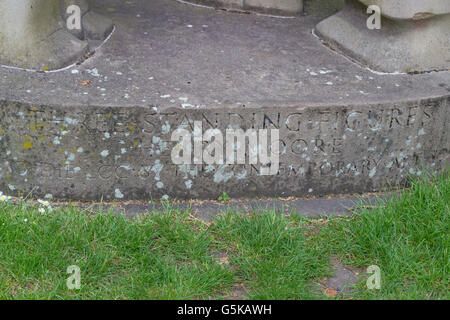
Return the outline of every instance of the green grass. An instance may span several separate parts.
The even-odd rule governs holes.
[[[317,284],[331,275],[330,256],[336,256],[350,268],[366,269],[370,265],[378,265],[383,273],[381,290],[367,290],[364,276],[348,298],[365,299],[449,299],[449,228],[450,180],[448,172],[436,177],[426,177],[413,181],[411,188],[376,204],[374,208],[359,208],[352,217],[321,220],[304,219],[298,216],[287,217],[270,211],[248,214],[230,212],[218,217],[213,223],[206,223],[185,212],[167,206],[164,210],[133,219],[108,213],[91,214],[75,208],[57,208],[46,214],[40,214],[32,204],[24,202],[14,205],[0,202],[0,299],[219,299],[229,297],[256,299],[327,299]],[[66,268],[75,264],[81,268],[81,290],[68,290]]]
[[[229,213],[217,220],[214,229],[222,249],[228,252],[231,258],[231,262],[235,265],[238,271],[236,275],[250,288],[249,299],[315,299],[318,289],[312,286],[311,280],[320,278],[328,274],[328,260],[323,249],[306,236],[307,227],[301,223],[270,211],[267,211],[259,214],[249,215],[243,215],[236,213]]]
[[[111,214],[99,214],[92,216],[74,209],[57,210],[43,216],[36,211],[24,206],[19,207],[3,206],[0,210],[0,298],[35,299],[82,298],[111,299],[137,299],[141,298],[164,299],[182,299],[209,298],[230,286],[232,279],[232,272],[216,263],[210,251],[213,238],[198,221],[190,219],[187,213],[169,209],[157,215],[148,215],[140,219],[129,219]],[[69,265],[78,265],[81,270],[81,290],[68,290],[66,286],[66,270]]]
[[[391,196],[385,201],[379,201],[374,209],[359,209],[357,215],[349,219],[333,219],[323,232],[321,241],[330,245],[330,250],[344,259],[348,265],[365,268],[370,265],[376,265],[380,267],[382,275],[382,285],[380,290],[367,290],[363,282],[355,293],[358,297],[366,299],[374,298],[393,299],[428,299],[449,298],[450,278],[449,279],[450,264],[450,179],[447,172],[437,177],[426,176],[412,181],[410,191]]]

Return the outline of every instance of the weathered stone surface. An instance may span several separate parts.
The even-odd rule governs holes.
[[[303,11],[303,0],[188,0],[184,2],[190,2],[220,8],[236,9],[257,11],[258,12],[277,14],[284,15],[297,15]]]
[[[69,15],[67,12],[67,8],[72,5],[76,5],[80,7],[80,11],[81,15],[82,16],[86,15],[89,11],[89,5],[87,1],[88,0],[60,0],[60,13],[63,21],[67,21],[68,17],[69,19]],[[83,28],[82,28],[78,30],[77,29],[69,30],[67,28],[67,31],[74,35],[79,39],[81,40],[85,40],[86,36],[85,37],[85,32]]]
[[[2,189],[26,194],[34,187],[39,186],[35,193],[62,198],[93,200],[102,196],[106,199],[159,199],[165,195],[178,198],[216,198],[224,191],[233,197],[280,196],[358,192],[379,190],[389,183],[397,184],[420,169],[421,164],[427,164],[440,171],[448,161],[448,99],[441,101],[424,101],[420,103],[364,106],[305,107],[237,110],[217,110],[187,111],[175,108],[157,112],[147,108],[135,108],[75,107],[65,108],[2,102],[0,124],[5,132],[2,136],[1,147],[0,173]],[[170,136],[173,129],[190,123],[187,119],[203,121],[205,127],[217,127],[224,131],[230,123],[245,128],[279,128],[282,154],[279,172],[273,176],[259,176],[259,165],[174,165],[171,159],[171,151],[175,145]]]
[[[303,0],[245,0],[244,6],[252,9],[279,12],[283,12],[289,14],[297,14],[302,12],[303,8]]]
[[[369,30],[366,25],[368,17],[366,13],[367,8],[355,0],[348,0],[343,10],[319,23],[316,27],[317,34],[324,40],[349,56],[378,71],[389,72],[399,72],[441,70],[446,70],[450,68],[450,14],[440,15],[434,17],[427,15],[428,19],[414,20],[392,20],[384,17],[381,21],[382,25],[381,30]],[[382,3],[381,12],[385,13],[384,3]],[[392,1],[388,3],[404,3],[404,1]]]
[[[66,9],[71,5],[75,5],[79,6],[81,11],[81,15],[85,15],[89,10],[89,4],[87,0],[60,0],[60,13],[64,21],[65,20],[70,16],[67,13]]]
[[[113,28],[113,24],[111,19],[105,15],[101,15],[92,11],[90,11],[84,15],[82,21],[82,26],[84,33],[85,37],[92,40],[103,40],[112,32]]]
[[[304,11],[306,15],[312,15],[319,18],[324,19],[334,14],[340,10],[344,7],[345,0],[332,0],[334,1],[326,0],[313,0],[311,1],[305,1],[304,6]]]
[[[310,33],[319,19],[313,16],[297,19],[276,19],[253,15],[242,15],[185,6],[173,1],[158,0],[127,5],[117,0],[104,0],[93,4],[97,10],[114,8],[112,15],[118,27],[110,40],[90,59],[73,69],[51,74],[32,73],[0,68],[0,191],[24,196],[30,192],[42,197],[89,200],[110,200],[178,198],[216,198],[225,190],[231,197],[298,196],[380,190],[389,184],[400,184],[410,174],[420,174],[422,164],[437,172],[449,164],[450,139],[449,134],[450,72],[443,72],[415,75],[384,75],[371,73],[330,50]],[[181,125],[190,128],[195,120],[201,121],[205,129],[216,127],[223,131],[228,127],[280,129],[280,170],[276,176],[259,176],[258,165],[213,166],[197,165],[188,167],[174,165],[170,156],[174,143],[169,140],[173,130]]]

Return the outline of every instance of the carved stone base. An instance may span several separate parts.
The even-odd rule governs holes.
[[[134,6],[125,6],[123,0],[108,0],[108,4],[117,10],[109,13],[119,27],[100,55],[68,70],[52,73],[29,73],[0,67],[0,190],[9,195],[59,199],[108,201],[176,199],[217,199],[224,191],[232,198],[291,197],[381,191],[392,186],[403,185],[409,176],[424,174],[424,168],[433,172],[441,172],[450,165],[450,71],[413,75],[375,74],[351,62],[322,45],[310,32],[321,18],[277,19],[229,13],[181,5],[175,1],[161,0],[136,1]],[[179,127],[194,133],[196,122],[202,124],[202,134],[211,129],[220,129],[226,143],[226,129],[279,130],[279,167],[275,175],[260,175],[261,161],[252,165],[247,157],[242,164],[208,164],[204,153],[200,164],[177,165],[171,157],[176,145],[171,136]],[[248,155],[250,147],[245,143],[238,148]],[[208,153],[206,142],[199,148]]]
[[[367,25],[367,20],[369,16],[366,12],[367,7],[362,5],[357,0],[349,0],[343,10],[319,23],[316,27],[316,33],[328,43],[340,51],[378,71],[389,72],[407,72],[420,71],[443,70],[450,68],[450,14],[433,16],[427,19],[415,20],[396,20],[381,16],[381,30],[368,30]]]

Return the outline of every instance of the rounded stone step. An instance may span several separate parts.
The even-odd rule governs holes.
[[[158,0],[127,4],[120,0],[93,1],[94,10],[112,17],[118,27],[108,42],[98,49],[93,57],[70,69],[53,73],[28,72],[0,67],[0,191],[12,194],[76,200],[137,200],[185,198],[216,199],[225,191],[230,197],[285,197],[373,191],[402,183],[411,175],[421,174],[421,165],[438,172],[449,164],[449,125],[450,75],[448,71],[411,75],[374,73],[331,50],[312,34],[312,29],[322,19],[313,15],[296,19],[278,19],[255,15],[244,15],[187,6],[174,1]],[[279,130],[279,168],[274,175],[260,175],[261,163],[209,165],[205,164],[175,165],[171,154],[177,143],[171,139],[173,132],[182,127],[191,133],[198,122],[203,132],[214,127],[225,136],[227,128]]]

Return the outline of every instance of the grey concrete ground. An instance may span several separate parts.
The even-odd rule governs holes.
[[[279,19],[254,15],[244,15],[193,7],[165,0],[127,2],[115,0],[92,1],[95,10],[113,18],[116,28],[110,40],[89,59],[74,67],[55,73],[32,73],[0,67],[0,190],[17,195],[35,194],[50,199],[95,200],[143,200],[167,198],[217,199],[222,192],[240,198],[318,195],[378,191],[391,184],[400,184],[423,163],[438,171],[448,165],[450,148],[448,112],[450,95],[450,72],[390,75],[373,73],[324,46],[312,33],[313,27],[324,17],[313,13],[292,19]],[[279,128],[282,150],[280,172],[274,176],[261,177],[251,165],[180,168],[170,162],[170,132],[182,125],[190,126],[192,120],[202,121],[205,127]]]

